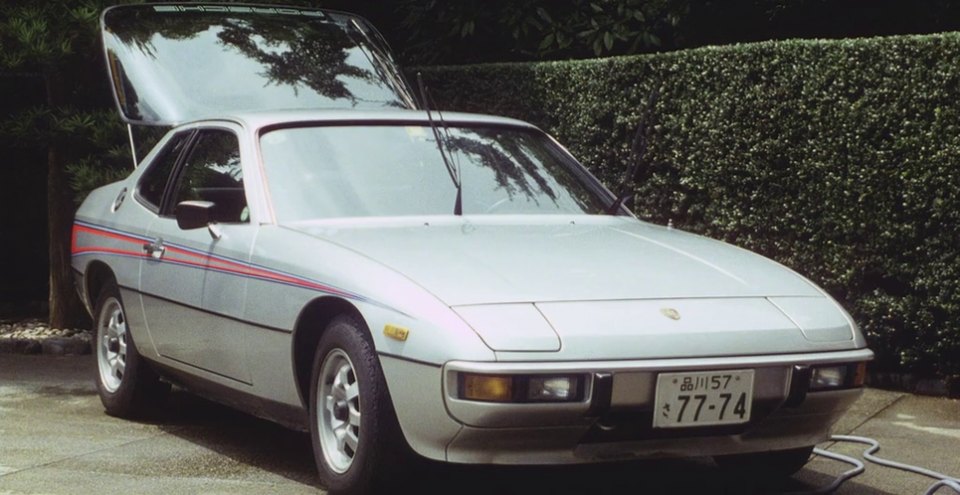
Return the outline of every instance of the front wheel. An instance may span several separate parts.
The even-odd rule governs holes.
[[[95,308],[97,377],[96,384],[101,401],[108,414],[120,417],[133,417],[143,415],[164,396],[169,389],[169,385],[160,382],[159,377],[139,355],[128,325],[124,308],[117,285],[110,284],[100,292]]]
[[[380,365],[363,323],[352,316],[341,316],[333,320],[328,326],[318,345],[312,369],[309,409],[313,450],[321,483],[331,492],[356,495],[375,492],[397,474],[409,452],[398,425]]]

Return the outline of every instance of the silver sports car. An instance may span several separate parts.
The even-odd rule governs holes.
[[[310,433],[321,482],[335,492],[368,493],[412,456],[455,463],[560,464],[677,456],[713,456],[724,467],[790,474],[799,468],[861,391],[866,363],[873,357],[855,323],[835,301],[804,277],[770,260],[731,245],[636,219],[556,141],[529,123],[498,117],[419,110],[379,33],[360,17],[330,11],[231,4],[149,4],[108,9],[102,19],[104,46],[118,108],[127,123],[171,127],[128,178],[93,191],[76,214],[72,260],[78,289],[95,320],[98,391],[108,414],[131,417],[151,408],[172,383],[243,410]]]

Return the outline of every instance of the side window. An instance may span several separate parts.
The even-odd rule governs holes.
[[[165,147],[144,173],[138,183],[136,196],[154,212],[159,212],[162,202],[163,194],[169,178],[179,157],[189,138],[191,132],[183,132],[171,138]]]
[[[208,201],[214,203],[211,216],[214,221],[225,223],[233,223],[248,222],[249,214],[244,191],[238,141],[235,135],[229,131],[215,130],[205,130],[200,132],[183,166],[181,167],[176,188],[170,204],[170,208],[183,201],[193,200]]]

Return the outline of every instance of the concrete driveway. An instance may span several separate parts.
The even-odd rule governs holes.
[[[308,437],[175,390],[167,404],[150,421],[132,422],[105,416],[93,386],[94,364],[91,356],[71,357],[0,355],[0,495],[97,493],[102,494],[281,494],[318,493]],[[397,492],[483,494],[743,493],[754,491],[745,480],[729,480],[706,459],[566,468],[501,468],[428,465],[418,471],[415,485],[409,490],[398,488]],[[883,446],[880,455],[960,477],[960,401],[916,396],[870,389],[837,428],[837,432],[878,438]],[[837,494],[922,494],[933,480],[869,464],[866,473],[843,486]],[[804,470],[774,489],[779,492],[807,491],[826,484],[849,466],[816,457]],[[858,454],[864,447],[851,444],[824,444],[841,453]]]

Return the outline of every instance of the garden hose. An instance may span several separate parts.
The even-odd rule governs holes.
[[[865,460],[880,465],[914,473],[938,480],[923,493],[927,495],[934,495],[940,488],[947,487],[960,495],[960,478],[953,477],[924,468],[877,457],[873,454],[880,450],[880,443],[873,439],[859,436],[835,435],[829,439],[836,442],[854,442],[869,445],[862,455]],[[812,451],[817,455],[850,464],[853,468],[840,474],[831,484],[815,490],[801,493],[808,494],[814,494],[831,493],[846,481],[863,473],[865,469],[864,463],[858,459],[818,448]]]

